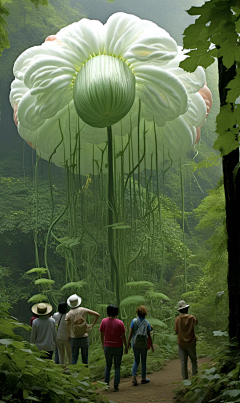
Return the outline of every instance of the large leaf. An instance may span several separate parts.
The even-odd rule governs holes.
[[[32,296],[28,301],[29,302],[37,303],[40,302],[47,302],[48,300],[47,296],[46,296],[43,294],[36,294]]]
[[[70,282],[64,285],[61,289],[62,290],[68,289],[70,288],[74,288],[78,289],[87,285],[87,283],[85,281],[81,280],[82,281],[74,282]]]
[[[136,295],[132,295],[134,296],[130,296],[121,301],[120,306],[123,308],[128,308],[132,306],[137,307],[135,306],[143,305],[145,301],[144,297],[142,296]]]
[[[47,270],[48,269],[44,268],[40,267],[42,268],[36,268],[30,269],[30,270],[25,273],[27,274],[36,273],[40,274],[44,274]]]
[[[148,297],[152,299],[156,299],[168,301],[170,300],[169,297],[168,298],[165,294],[157,292],[151,291],[150,290],[147,294],[147,298]]]
[[[33,282],[37,285],[42,284],[48,284],[46,285],[54,284],[55,282],[55,281],[51,279],[41,278],[36,280]]]
[[[155,327],[167,328],[167,325],[163,322],[160,320],[156,318],[151,317],[147,317],[147,319],[152,326]]]

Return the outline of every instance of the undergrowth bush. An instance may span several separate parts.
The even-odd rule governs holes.
[[[94,402],[98,403],[103,402],[108,402],[107,399],[95,393],[95,388],[101,386],[98,384],[93,386],[89,379],[89,369],[82,364],[75,365],[65,369],[60,365],[56,365],[53,361],[40,358],[44,354],[38,350],[37,347],[23,340],[21,336],[15,334],[13,330],[17,328],[22,328],[30,330],[30,326],[17,322],[19,321],[9,315],[10,305],[0,304],[0,402],[3,403],[9,402],[14,403],[24,402],[61,403]]]
[[[201,403],[231,403],[240,402],[240,354],[239,347],[233,342],[229,342],[227,332],[216,331],[215,334],[218,346],[214,352],[214,356],[211,364],[203,364],[200,371],[197,376],[193,377],[192,381],[188,380],[183,381],[184,388],[180,390],[176,391],[176,403],[184,402]],[[220,342],[217,340],[220,336],[224,340]]]

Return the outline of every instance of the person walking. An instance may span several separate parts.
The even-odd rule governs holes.
[[[183,379],[188,379],[188,370],[187,366],[188,356],[190,357],[192,364],[192,374],[193,376],[197,374],[198,366],[197,367],[196,344],[196,338],[194,328],[198,323],[198,321],[195,316],[188,314],[189,305],[186,304],[184,300],[178,301],[178,308],[179,316],[176,317],[175,322],[175,331],[178,336],[178,345],[179,353],[181,364],[181,370]]]
[[[66,302],[60,302],[58,306],[58,312],[54,313],[53,317],[57,326],[57,348],[58,354],[54,354],[56,359],[54,363],[65,364],[65,350],[67,355],[68,360],[67,364],[70,365],[71,363],[71,358],[72,354],[71,349],[71,341],[70,337],[67,332],[66,323],[65,319],[68,307]],[[59,363],[58,360],[58,356],[59,358]]]
[[[65,320],[68,333],[71,339],[71,343],[72,357],[71,364],[73,365],[77,364],[78,359],[79,355],[79,350],[81,349],[82,364],[88,364],[88,353],[89,343],[88,332],[96,323],[99,317],[99,313],[83,307],[80,307],[82,300],[77,294],[72,294],[67,300],[67,304],[71,309],[66,315]],[[88,325],[86,321],[86,316],[87,314],[95,317],[92,325]]]
[[[105,381],[109,386],[110,379],[110,375],[112,364],[114,358],[114,367],[115,371],[114,382],[114,391],[117,392],[119,388],[120,378],[120,370],[121,362],[123,354],[123,343],[125,347],[125,354],[128,354],[128,349],[125,332],[126,332],[125,327],[122,321],[117,318],[119,310],[117,305],[109,305],[107,308],[107,313],[108,317],[103,319],[100,326],[101,337],[102,347],[104,351],[106,361],[105,374]]]
[[[57,337],[54,319],[48,316],[52,311],[52,306],[48,303],[38,303],[32,306],[32,312],[38,316],[38,318],[34,319],[32,323],[32,327],[30,339],[30,343],[35,343],[38,349],[47,353],[47,357],[44,356],[43,358],[52,359],[53,352],[56,344],[57,344]]]
[[[145,318],[147,311],[145,306],[141,304],[141,306],[137,308],[137,312],[138,318],[134,318],[131,323],[130,327],[130,331],[128,341],[128,347],[131,348],[131,339],[133,338],[132,344],[133,348],[134,358],[134,363],[132,369],[132,382],[134,386],[137,386],[138,384],[136,377],[137,370],[141,359],[141,370],[142,378],[141,383],[145,384],[150,382],[150,380],[146,378],[146,372],[147,350],[147,340],[149,337],[149,343],[154,353],[154,349],[153,345],[150,330],[151,332],[151,326],[149,322]]]

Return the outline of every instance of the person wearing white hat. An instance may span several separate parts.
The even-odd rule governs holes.
[[[79,353],[80,348],[81,350],[81,355],[83,364],[88,364],[88,352],[89,344],[88,331],[92,329],[99,317],[99,313],[89,309],[82,307],[80,307],[82,300],[77,294],[73,294],[67,299],[67,303],[71,309],[67,314],[65,318],[68,334],[70,335],[71,339],[72,359],[71,364],[73,365],[77,364]],[[95,317],[92,325],[88,325],[86,321],[86,315],[90,315]]]
[[[180,314],[175,320],[175,331],[178,336],[178,346],[181,364],[181,370],[183,379],[188,379],[188,370],[187,366],[188,356],[190,357],[192,364],[192,374],[193,376],[197,374],[197,370],[198,368],[197,364],[196,347],[196,338],[194,328],[198,323],[198,321],[195,316],[188,314],[189,305],[186,304],[184,300],[178,301],[178,309],[177,309]]]
[[[52,306],[48,303],[37,303],[31,308],[32,312],[39,316],[32,323],[32,329],[30,339],[30,343],[35,343],[38,349],[47,353],[47,357],[43,357],[48,359],[52,359],[53,352],[57,343],[57,336],[55,327],[55,323],[54,319],[49,317],[49,315],[52,311]]]

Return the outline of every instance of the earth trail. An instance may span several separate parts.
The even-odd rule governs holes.
[[[121,379],[118,392],[113,392],[113,380],[111,380],[109,391],[100,391],[100,394],[104,395],[111,401],[115,403],[135,403],[139,402],[144,403],[156,403],[160,402],[169,403],[173,403],[174,396],[173,390],[178,389],[181,385],[182,378],[181,376],[180,359],[168,361],[166,364],[160,371],[147,375],[151,382],[142,386],[140,376],[137,377],[138,381],[138,386],[132,386],[132,377]],[[204,363],[210,363],[210,357],[208,357],[198,359],[198,365],[199,367]]]

